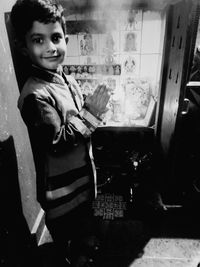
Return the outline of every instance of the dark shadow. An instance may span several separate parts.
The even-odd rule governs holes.
[[[24,56],[22,54],[16,44],[16,43],[12,26],[10,20],[10,12],[6,12],[5,15],[5,23],[7,31],[10,47],[11,53],[15,71],[16,77],[20,93],[25,82],[29,76],[30,72],[30,65],[27,58]]]
[[[128,267],[135,259],[140,258],[143,254],[144,248],[149,240],[149,236],[148,229],[144,222],[138,219],[120,219],[118,220],[102,220],[100,224],[101,224],[99,233],[101,237],[101,242],[102,246],[100,250],[100,253],[97,258],[97,267]]]
[[[151,238],[161,238],[165,237],[177,239],[178,238],[199,239],[200,234],[199,229],[199,225],[200,221],[197,215],[197,209],[191,208],[197,206],[200,200],[199,192],[195,199],[192,191],[190,197],[193,196],[192,204],[188,208],[184,205],[179,207],[172,206],[163,208],[163,202],[159,195],[163,174],[162,161],[154,140],[153,129],[118,129],[114,128],[101,128],[93,134],[93,148],[95,162],[97,167],[97,175],[99,175],[100,189],[102,194],[111,193],[123,194],[124,198],[128,201],[130,196],[129,191],[129,187],[132,182],[137,186],[133,188],[133,193],[132,202],[127,206],[129,215],[125,219],[117,220],[101,220],[100,232],[103,239],[103,251],[101,257],[102,262],[101,267],[109,266],[110,267],[115,266],[126,267],[143,253],[143,249]],[[134,156],[138,163],[137,172],[133,167],[132,160]],[[102,207],[106,206],[103,202]]]
[[[4,266],[15,267],[35,266],[31,264],[34,262],[35,256],[33,255],[34,251],[34,246],[28,226],[25,218],[23,214],[20,191],[19,182],[17,161],[15,148],[13,138],[11,135],[7,140],[0,142],[0,190],[1,215],[0,226],[1,236],[0,240],[1,244],[1,252],[0,259]]]

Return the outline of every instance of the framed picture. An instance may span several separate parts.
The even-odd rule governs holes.
[[[121,90],[115,90],[110,102],[110,108],[108,114],[106,117],[107,121],[103,122],[105,126],[131,127],[138,126],[149,127],[152,120],[156,105],[155,97],[152,94],[151,89],[149,83],[142,80],[132,79],[128,79],[120,86]]]
[[[133,123],[133,125],[138,126],[142,126],[146,127],[150,126],[150,123],[152,119],[152,115],[153,116],[156,105],[156,102],[154,98],[152,97],[151,96],[149,103],[145,116],[143,119],[135,120]]]
[[[141,32],[139,31],[122,31],[121,34],[121,46],[120,51],[123,53],[138,53],[140,52],[141,40]]]
[[[122,75],[127,76],[139,76],[140,66],[140,56],[135,54],[136,55],[123,55],[120,57],[122,66]]]
[[[78,35],[79,47],[79,54],[82,56],[87,56],[98,55],[97,48],[98,40],[98,36],[94,34],[88,33],[84,33],[86,34],[82,34]]]

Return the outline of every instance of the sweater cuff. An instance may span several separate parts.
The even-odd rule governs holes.
[[[69,121],[84,137],[88,137],[92,134],[102,121],[101,120],[97,118],[84,108],[82,108],[82,109],[78,115],[79,116],[72,116]]]
[[[98,118],[89,112],[87,109],[83,108],[82,109],[79,114],[83,119],[87,126],[87,127],[93,131],[97,128],[102,121],[102,120]]]

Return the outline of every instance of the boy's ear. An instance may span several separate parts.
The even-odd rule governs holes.
[[[67,35],[65,35],[65,40],[66,44],[68,44],[69,38],[69,36]]]

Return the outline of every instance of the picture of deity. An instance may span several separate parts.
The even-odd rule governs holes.
[[[150,96],[150,88],[148,83],[137,81],[136,82],[132,81],[133,82],[128,82],[125,86],[125,117],[129,120],[133,120],[144,119],[149,104]]]
[[[109,55],[111,54],[111,56],[114,52],[114,47],[115,43],[113,37],[111,33],[107,33],[105,43],[105,49],[104,47],[103,52]]]
[[[83,35],[83,37],[80,41],[80,52],[82,56],[86,56],[93,55],[95,53],[96,49],[92,35],[93,34],[87,33]]]
[[[134,59],[134,58],[129,56],[126,60],[125,59],[124,66],[125,74],[129,74],[134,73],[135,67],[136,67],[136,63]]]
[[[136,36],[134,32],[128,32],[126,35],[125,40],[124,51],[127,52],[135,51],[137,50],[136,45]]]
[[[137,13],[135,10],[132,9],[128,11],[127,24],[125,30],[135,30],[136,26],[134,25],[137,23],[135,18]]]
[[[69,68],[70,75],[74,76],[75,78],[76,74],[76,70],[77,71],[75,66],[71,65]]]
[[[82,66],[78,65],[80,66],[77,66],[76,80],[77,79],[83,78],[82,77]]]
[[[114,75],[120,75],[121,73],[121,66],[120,65],[116,65],[115,67],[114,65]]]
[[[131,9],[127,10],[129,11],[122,11],[121,14],[121,29],[126,31],[130,31],[139,30],[141,29],[142,13],[142,12],[137,10]]]
[[[88,71],[88,66],[84,65],[83,67],[82,65],[82,78],[89,78],[90,75]]]
[[[124,54],[123,56],[122,54],[120,58],[121,62],[122,72],[122,76],[125,75],[127,77],[138,77],[140,72],[140,56],[137,54]]]

